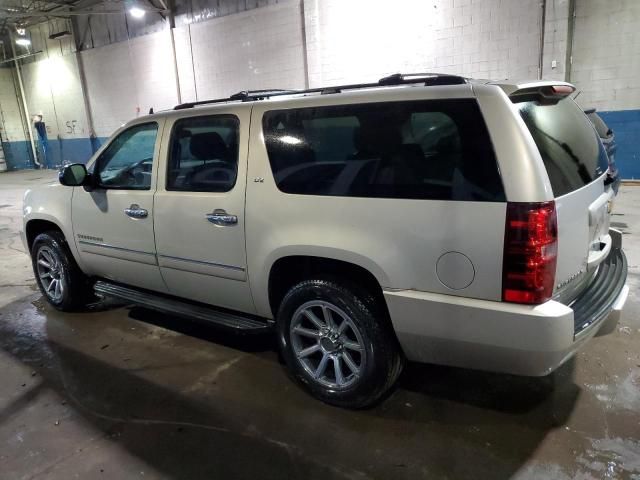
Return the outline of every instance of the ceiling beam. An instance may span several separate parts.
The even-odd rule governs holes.
[[[54,9],[49,11],[45,10],[38,11],[34,10],[25,12],[11,12],[6,10],[2,13],[0,13],[0,19],[5,18],[16,18],[49,17],[64,17],[84,15],[102,15],[125,14],[127,10],[62,10]],[[147,12],[165,14],[169,11],[161,9],[139,8]]]

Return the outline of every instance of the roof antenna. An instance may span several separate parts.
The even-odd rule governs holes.
[[[154,110],[152,106],[149,110],[149,115],[150,115],[154,113]]]

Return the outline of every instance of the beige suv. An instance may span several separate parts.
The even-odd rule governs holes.
[[[575,88],[563,82],[497,83],[433,74],[413,76],[392,75],[375,83],[306,90],[243,92],[226,99],[182,104],[172,110],[138,118],[119,129],[88,163],[68,166],[60,173],[60,184],[30,191],[24,197],[24,237],[41,291],[52,306],[65,311],[81,308],[99,296],[108,296],[246,333],[275,331],[284,358],[296,379],[318,398],[339,406],[362,407],[378,401],[394,385],[405,359],[528,375],[545,375],[567,360],[586,339],[614,325],[627,296],[626,267],[620,233],[608,227],[612,201],[604,149],[590,122],[570,96]]]

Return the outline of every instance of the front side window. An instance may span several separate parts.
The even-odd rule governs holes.
[[[105,188],[111,188],[141,190],[149,190],[151,183],[151,177],[153,165],[153,159],[158,127],[158,123],[148,123],[134,126],[120,133],[110,144],[97,160],[96,167],[97,176],[99,185]]]
[[[476,100],[470,99],[456,99],[331,106],[265,112],[263,119],[266,146],[275,180],[280,190],[287,193],[315,195],[419,199],[484,201],[504,201],[505,196],[489,136]]]
[[[167,190],[177,191],[227,192],[231,190],[235,184],[237,176],[238,157],[239,119],[232,115],[217,115],[188,118],[179,120],[175,123],[172,133],[171,146],[167,174]]]

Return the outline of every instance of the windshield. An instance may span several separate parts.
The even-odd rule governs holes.
[[[605,151],[593,126],[585,114],[572,99],[566,98],[553,105],[542,105],[534,101],[518,103],[516,105],[540,152],[548,174],[555,197],[564,195],[580,188],[596,179],[608,169],[608,163]]]

